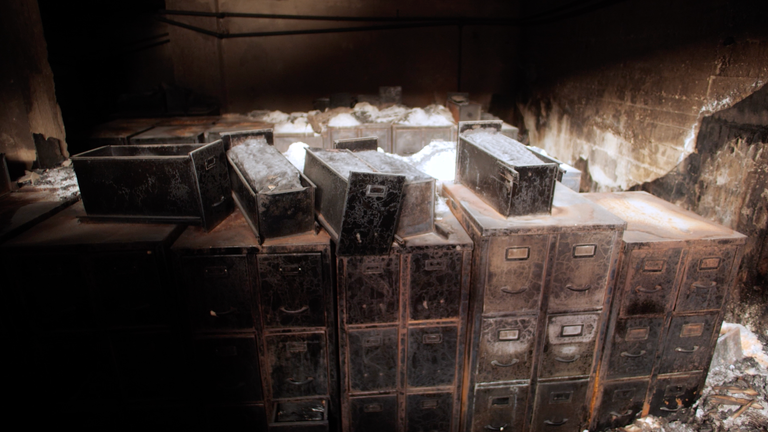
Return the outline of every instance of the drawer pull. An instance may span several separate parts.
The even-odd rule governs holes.
[[[554,422],[550,420],[545,420],[544,423],[545,424],[549,426],[562,426],[569,420],[566,418],[561,421],[557,422]]]
[[[622,414],[613,411],[608,414],[615,418],[619,417],[623,417],[631,415],[633,412],[632,410],[628,410]]]
[[[289,310],[282,306],[278,309],[282,312],[289,314],[298,314],[307,311],[310,307],[306,305],[297,310]]]
[[[673,409],[665,407],[660,407],[659,409],[662,411],[672,412],[676,412],[682,409],[683,407],[681,406]]]
[[[493,431],[504,431],[507,427],[509,425],[505,424],[504,425],[496,427],[497,426],[487,425],[483,428],[486,430]]]
[[[385,197],[387,193],[387,187],[383,185],[368,185],[366,189],[366,196],[374,198],[378,198]]]
[[[219,206],[226,202],[227,200],[226,196],[221,196],[220,200],[212,205],[214,208]]]
[[[641,286],[636,287],[636,291],[640,293],[655,293],[660,291],[664,289],[661,285],[657,285],[652,289],[647,289]]]
[[[577,288],[571,284],[567,284],[565,288],[572,291],[577,292],[583,292],[587,291],[592,288],[591,287],[590,285],[587,285],[583,288]]]
[[[558,357],[555,357],[555,360],[559,362],[567,363],[571,363],[577,361],[580,357],[580,355],[576,355],[571,359],[566,359]]]
[[[425,261],[425,270],[428,271],[433,271],[444,270],[446,267],[446,260],[432,259]]]
[[[315,379],[312,377],[306,377],[308,378],[302,381],[297,381],[292,378],[285,379],[287,383],[294,385],[299,386],[307,384],[313,381]]]
[[[518,363],[519,363],[519,360],[517,359],[511,359],[513,360],[509,363],[503,363],[496,361],[498,360],[494,360],[490,363],[494,366],[501,367],[509,367],[513,366]]]
[[[211,311],[209,312],[212,317],[220,317],[228,315],[233,313],[237,311],[237,309],[233,307],[232,306],[229,310],[222,312],[217,312],[213,310],[209,310]]]
[[[517,290],[513,290],[507,287],[503,287],[502,286],[501,291],[507,294],[512,294],[512,295],[516,294],[520,294],[528,290],[529,288],[528,286],[524,286]]]
[[[427,344],[437,344],[442,343],[443,339],[442,334],[424,334],[422,338],[422,343]]]
[[[691,349],[685,349],[680,347],[676,347],[675,350],[676,352],[687,353],[693,353],[697,351],[700,347],[699,346],[695,346]]]
[[[718,284],[714,281],[707,281],[705,282],[694,282],[692,285],[693,288],[698,289],[711,289],[713,288]]]
[[[205,163],[205,169],[206,171],[212,169],[216,164],[217,160],[215,156],[212,156],[206,160]]]
[[[645,350],[641,350],[638,354],[632,354],[628,352],[625,351],[620,354],[623,357],[631,358],[635,358],[640,357],[646,354],[646,352]]]
[[[213,266],[211,267],[206,267],[204,270],[204,274],[206,278],[224,278],[228,276],[228,268],[225,266]]]

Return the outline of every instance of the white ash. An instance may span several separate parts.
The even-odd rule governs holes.
[[[528,150],[523,144],[497,132],[489,132],[486,130],[481,129],[476,131],[468,131],[461,135],[462,137],[504,161],[517,166],[543,165],[545,163]]]
[[[391,156],[404,161],[415,167],[419,170],[437,179],[438,183],[448,181],[453,181],[455,177],[456,147],[456,143],[439,140],[435,140],[415,154],[409,156],[391,155]]]
[[[62,201],[80,197],[80,193],[76,175],[70,161],[66,160],[61,166],[49,169],[36,169],[28,173],[19,180],[19,185],[29,186],[35,189],[48,191],[54,194],[58,199]]]
[[[272,146],[268,145],[262,136],[257,139],[251,139],[230,149],[227,153],[253,190],[259,193],[274,193],[283,191],[294,190],[302,188],[299,178],[299,172],[279,151]]]
[[[308,144],[301,142],[295,142],[290,145],[287,150],[283,154],[298,170],[303,172],[304,164],[305,164],[306,150],[309,146]]]
[[[450,126],[455,124],[449,111],[440,105],[431,105],[423,109],[419,108],[415,108],[397,122],[399,124],[414,126]]]
[[[353,115],[346,113],[342,113],[335,116],[329,121],[328,126],[333,127],[351,127],[361,125],[360,121],[356,119]]]

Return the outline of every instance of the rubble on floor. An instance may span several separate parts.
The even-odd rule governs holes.
[[[66,160],[58,167],[47,169],[35,169],[32,171],[26,171],[25,175],[17,180],[17,184],[21,187],[20,191],[47,191],[51,192],[62,201],[80,197],[80,192],[75,173],[70,161]]]

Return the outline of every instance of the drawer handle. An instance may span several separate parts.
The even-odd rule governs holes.
[[[486,430],[493,431],[503,431],[507,428],[508,424],[504,424],[504,425],[496,427],[497,426],[487,425],[483,428]]]
[[[205,161],[205,167],[206,171],[211,169],[215,166],[217,161],[215,156],[212,156]]]
[[[711,289],[713,288],[718,284],[714,281],[707,281],[705,282],[694,282],[692,285],[693,288],[700,289]]]
[[[292,378],[285,379],[287,383],[294,385],[299,386],[307,384],[313,381],[315,379],[312,377],[308,377],[308,378],[302,381],[297,381]]]
[[[633,412],[632,410],[628,410],[622,414],[613,411],[608,414],[611,415],[613,417],[623,417],[631,415]]]
[[[655,293],[660,291],[664,288],[660,285],[656,285],[653,289],[647,289],[641,286],[636,287],[636,291],[640,293]]]
[[[626,351],[622,352],[620,355],[623,357],[631,358],[635,358],[640,357],[646,354],[646,352],[645,350],[641,350],[638,354],[632,354]]]
[[[221,196],[220,200],[212,205],[213,208],[217,207],[226,202],[227,199],[226,196]]]
[[[571,363],[577,361],[580,357],[580,355],[574,355],[576,356],[571,359],[566,359],[558,357],[555,357],[555,360],[559,362],[567,363]]]
[[[697,351],[700,347],[699,346],[695,346],[691,349],[685,349],[680,347],[676,347],[675,350],[676,352],[687,353],[693,353]]]
[[[228,277],[228,268],[225,266],[212,266],[204,268],[204,274],[206,278],[223,278]]]
[[[509,363],[501,363],[496,360],[494,360],[490,363],[494,366],[501,367],[509,367],[513,366],[518,363],[519,363],[519,360],[517,359],[511,359],[513,360]]]
[[[569,420],[566,418],[559,422],[554,422],[549,420],[545,420],[544,423],[549,426],[562,426]]]
[[[583,288],[577,288],[573,285],[572,284],[568,284],[565,288],[572,291],[577,292],[583,292],[587,291],[592,288],[591,287],[590,285],[585,285],[585,287]]]
[[[507,294],[513,294],[511,295],[523,293],[529,289],[528,285],[523,287],[517,290],[513,290],[507,287],[503,287],[502,286],[501,291]]]
[[[682,409],[683,407],[681,406],[673,409],[665,407],[660,407],[659,409],[662,411],[672,412],[676,412]]]
[[[289,310],[282,306],[278,309],[282,312],[289,314],[298,314],[307,311],[310,307],[306,305],[301,308],[297,310]]]
[[[209,310],[211,311],[209,312],[212,317],[220,317],[228,315],[233,313],[237,311],[237,309],[233,307],[232,306],[229,310],[222,312],[217,312],[213,310]]]

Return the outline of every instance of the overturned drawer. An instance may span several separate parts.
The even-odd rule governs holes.
[[[272,145],[272,130],[265,130],[230,133],[222,133],[232,174],[231,179],[235,200],[260,243],[269,238],[281,237],[311,231],[314,227],[314,213],[315,185],[297,169],[276,149]],[[248,149],[238,155],[239,149]]]
[[[73,156],[72,160],[86,212],[89,218],[131,221],[182,223],[201,225],[209,231],[231,213],[233,207],[223,142],[206,144],[123,146],[105,146]]]

